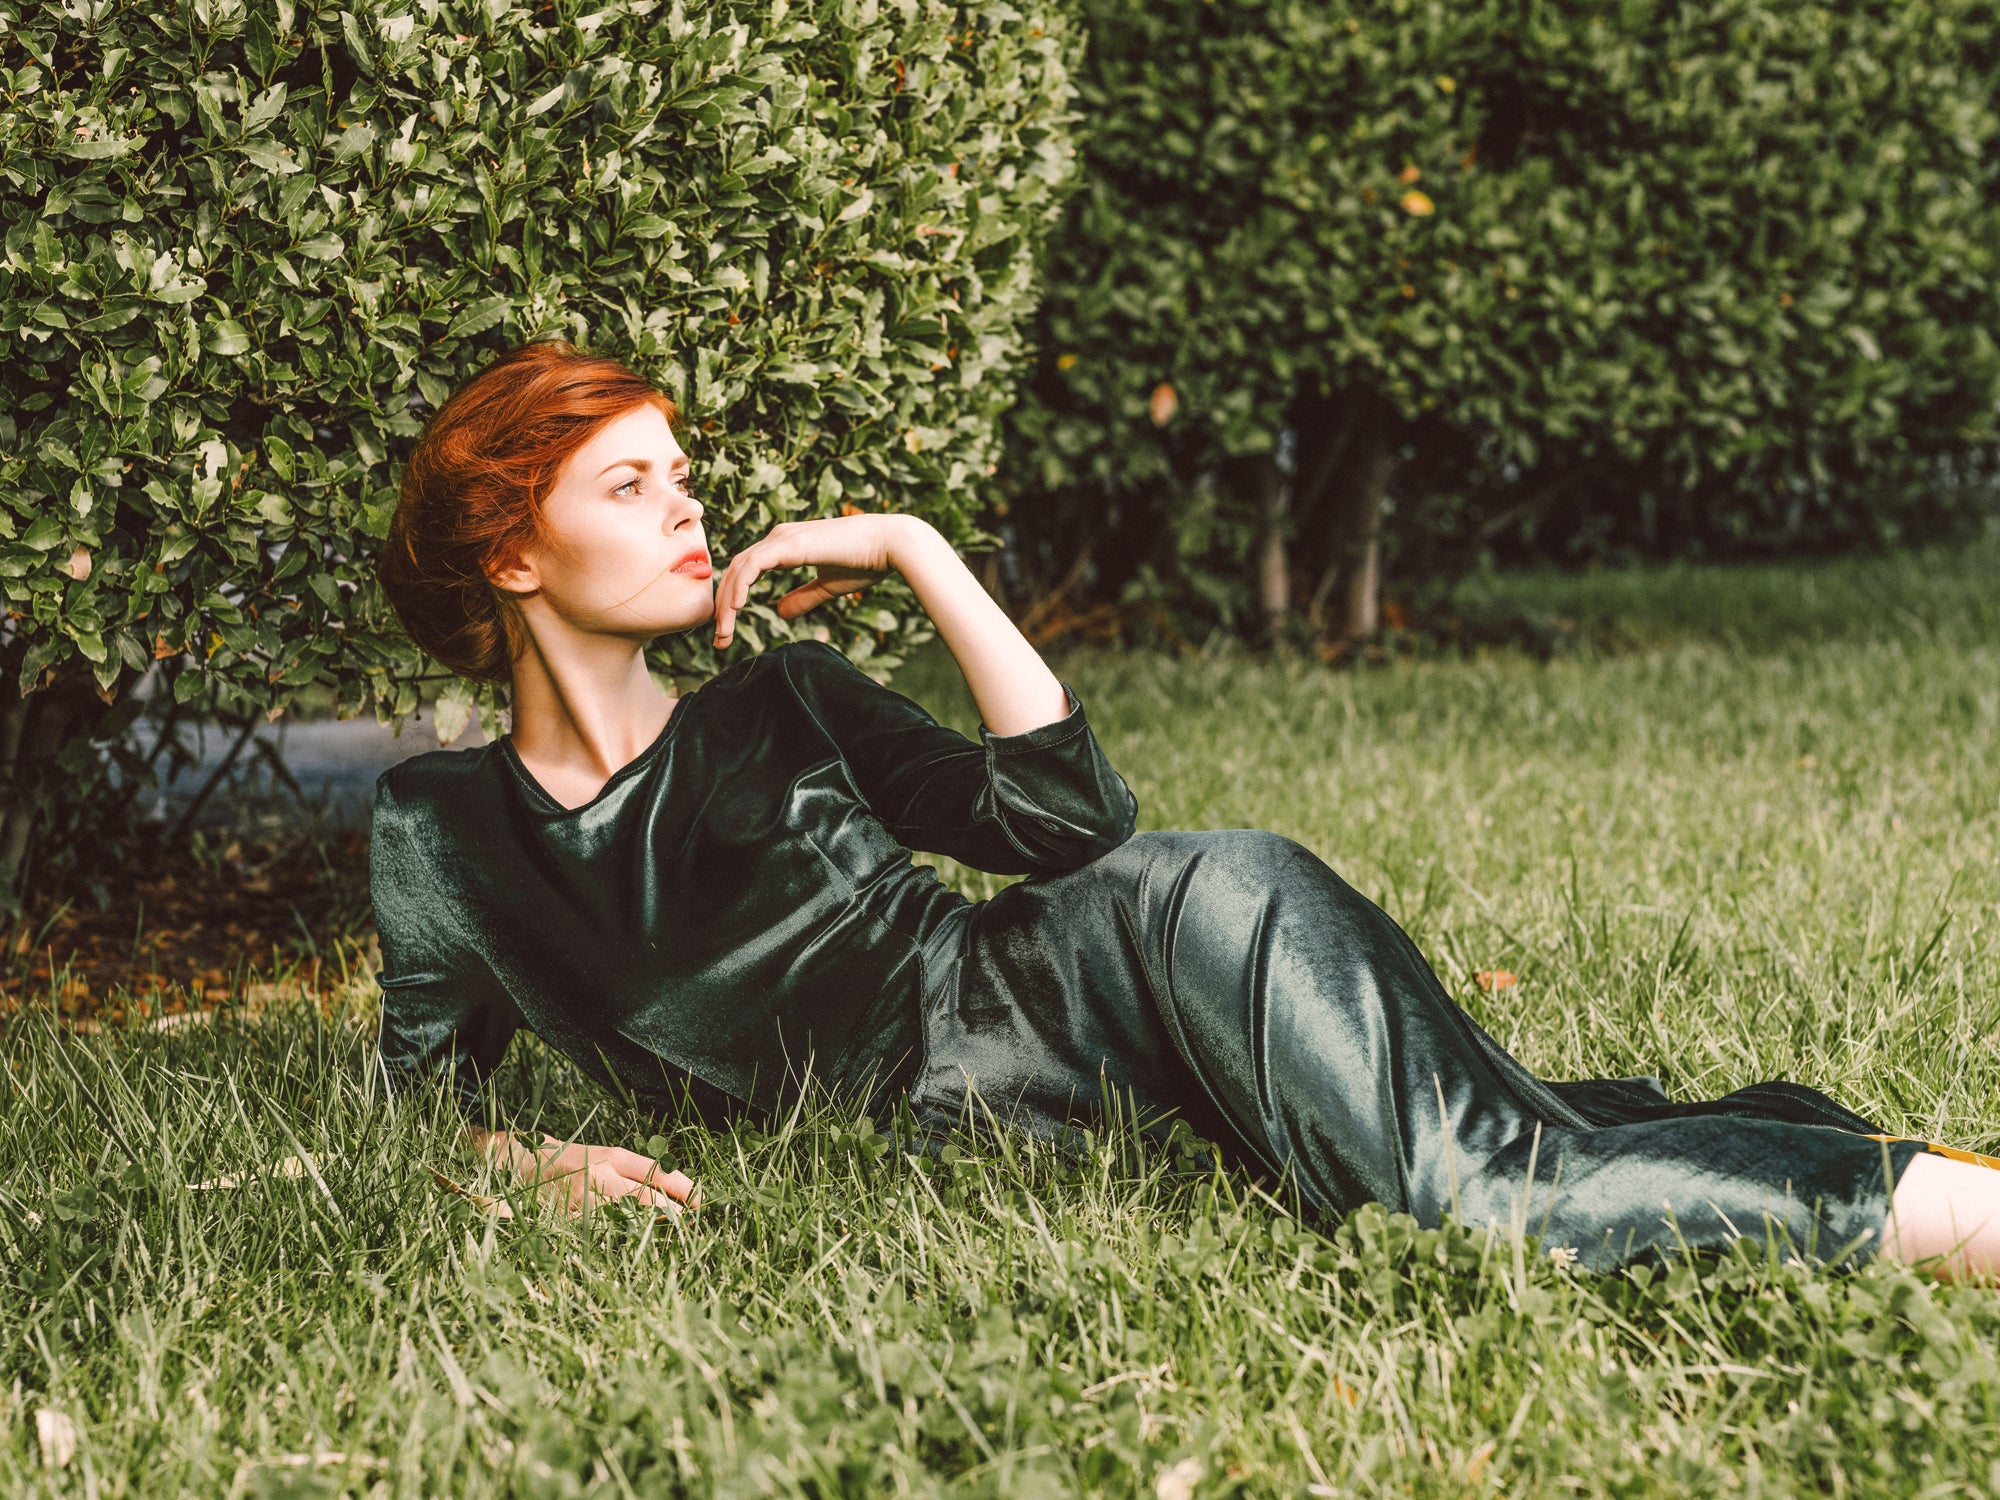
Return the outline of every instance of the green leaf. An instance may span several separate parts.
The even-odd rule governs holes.
[[[375,77],[375,62],[365,34],[359,21],[352,12],[343,10],[338,15],[346,48],[356,64],[365,76]]]
[[[302,170],[302,166],[276,142],[268,139],[255,139],[240,143],[234,149],[262,170],[287,175]]]
[[[526,118],[535,118],[549,111],[562,101],[567,91],[567,83],[559,85],[540,96],[527,105],[523,112]]]
[[[138,317],[141,311],[140,303],[133,301],[122,301],[108,306],[101,313],[76,325],[78,332],[89,333],[107,332],[123,326]]]
[[[474,303],[461,310],[446,330],[445,337],[454,339],[473,336],[497,325],[506,317],[512,305],[512,299],[505,296],[492,296]]]
[[[333,154],[336,160],[343,160],[360,155],[372,147],[378,138],[379,132],[370,124],[363,122],[349,127],[341,132],[335,141]]]
[[[202,347],[210,353],[226,357],[236,357],[248,352],[252,346],[251,336],[239,321],[231,318],[209,323],[203,332]]]
[[[265,91],[243,112],[242,127],[245,137],[259,132],[281,116],[284,110],[289,86],[282,80]],[[255,18],[261,22],[261,17]]]
[[[125,156],[136,150],[141,143],[139,139],[128,137],[114,137],[105,139],[73,140],[63,144],[62,154],[73,159],[90,160],[107,160]]]
[[[253,11],[244,35],[245,56],[260,80],[269,78],[277,63],[277,48],[274,36],[261,11]]]
[[[56,515],[44,514],[36,519],[20,539],[22,544],[44,553],[67,539],[63,522]]]

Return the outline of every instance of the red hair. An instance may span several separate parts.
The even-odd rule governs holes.
[[[541,509],[560,469],[605,423],[643,404],[655,404],[673,424],[679,415],[671,399],[617,360],[585,353],[564,340],[526,342],[499,357],[461,386],[428,421],[403,473],[400,495],[380,560],[380,579],[392,607],[416,646],[462,677],[507,682],[518,643],[512,601],[489,579],[492,570],[517,564],[524,548],[549,544]]]

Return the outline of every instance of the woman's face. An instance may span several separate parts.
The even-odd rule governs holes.
[[[565,546],[532,546],[524,550],[520,567],[494,572],[494,582],[502,588],[535,595],[548,610],[578,630],[645,641],[700,624],[713,616],[711,565],[702,524],[703,508],[689,491],[689,462],[662,411],[648,403],[609,421],[561,467],[544,505],[544,528]]]

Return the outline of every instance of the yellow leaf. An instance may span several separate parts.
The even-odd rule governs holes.
[[[1414,216],[1427,216],[1435,212],[1435,204],[1429,196],[1420,190],[1412,189],[1401,197],[1400,204],[1404,211]]]
[[[1490,1440],[1480,1445],[1468,1461],[1466,1478],[1475,1483],[1496,1450],[1497,1444]]]
[[[1178,395],[1170,383],[1162,382],[1152,392],[1149,401],[1149,415],[1155,427],[1163,427],[1173,419],[1178,409]]]
[[[79,581],[87,580],[92,570],[92,556],[88,549],[80,545],[73,550],[64,569],[72,579]]]

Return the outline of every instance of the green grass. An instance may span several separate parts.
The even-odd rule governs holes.
[[[417,1110],[387,1111],[367,1086],[364,980],[351,1014],[60,1040],[32,1014],[0,1033],[0,1484],[20,1493],[787,1495],[1002,1494],[1214,1495],[1981,1494],[2000,1488],[2000,1296],[1886,1269],[1827,1276],[1743,1243],[1734,1257],[1600,1278],[1566,1272],[1515,1236],[1435,1232],[1369,1210],[1317,1232],[1242,1185],[1104,1130],[1086,1159],[1059,1160],[1019,1139],[966,1136],[950,1164],[905,1159],[891,1125],[819,1107],[768,1133],[668,1130],[664,1149],[703,1181],[712,1206],[676,1225],[604,1211],[579,1224],[523,1210],[506,1224],[432,1185],[431,1168],[492,1192]],[[1302,663],[1076,654],[1055,656],[1153,827],[1269,826],[1303,840],[1406,924],[1471,1011],[1545,1076],[1655,1072],[1685,1096],[1782,1075],[1823,1087],[1900,1131],[2000,1147],[2000,627],[1990,550],[1948,558],[1784,570],[1497,580],[1515,605],[1589,616],[1639,650],[1586,649],[1546,665],[1509,653],[1340,673]],[[550,1128],[643,1146],[653,1130],[536,1046],[516,1043],[504,1090]],[[947,661],[931,657],[898,684],[969,724]],[[68,1416],[80,1440],[66,1468],[43,1468],[35,1412]],[[1520,974],[1519,986],[1484,995],[1470,977],[1492,967]],[[974,895],[998,882],[950,871]]]
[[[2000,564],[2000,538],[1954,553],[1921,552],[1826,561],[1807,566],[1757,565],[1710,567],[1682,564],[1640,570],[1474,574],[1450,590],[1447,613],[1460,616],[1475,634],[1494,633],[1560,648],[1629,650],[1700,641],[1751,649],[1792,648],[1836,642],[2000,639],[2000,595],[1992,587]]]

